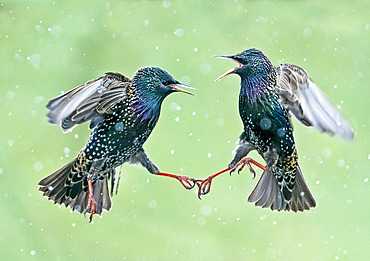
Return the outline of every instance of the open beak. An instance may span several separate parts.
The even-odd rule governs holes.
[[[235,73],[238,69],[242,67],[242,64],[233,58],[231,57],[233,56],[213,56],[216,58],[227,59],[232,60],[238,63],[238,67],[234,68],[232,68],[220,76],[216,79],[215,80],[215,81],[219,81],[222,78],[228,75]]]
[[[195,90],[197,89],[193,87],[183,83],[178,82],[175,84],[168,85],[171,86],[172,90],[175,92],[181,92],[195,96],[196,95],[186,90],[184,90],[178,87],[179,86],[180,86],[190,89]]]

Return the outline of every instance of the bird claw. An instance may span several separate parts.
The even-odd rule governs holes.
[[[253,175],[252,181],[253,180],[256,178],[256,174],[254,170],[253,171],[252,173]]]
[[[231,169],[228,167],[224,169],[214,174],[213,174],[202,180],[196,180],[196,183],[199,189],[198,190],[198,198],[201,199],[201,195],[205,195],[209,193],[211,188],[211,184],[213,179],[214,178],[225,172],[229,171]]]
[[[231,169],[230,174],[236,170],[237,168],[238,170],[238,175],[243,170],[245,166],[247,166],[249,170],[253,175],[253,179],[255,179],[256,175],[256,173],[253,168],[251,164],[251,163],[253,160],[249,158],[244,158],[241,160]]]
[[[198,198],[201,199],[201,196],[204,195],[208,194],[210,192],[212,179],[213,178],[209,177],[203,180],[197,180],[196,183],[199,189],[198,190]]]
[[[95,200],[94,199],[94,198],[89,197],[89,201],[87,206],[84,212],[84,216],[86,219],[86,214],[90,209],[91,213],[90,216],[89,220],[90,219],[89,223],[91,223],[93,218],[94,213],[96,212],[97,204]]]
[[[189,190],[193,189],[197,181],[196,179],[185,176],[178,176],[177,178],[180,182],[185,188],[185,189]]]

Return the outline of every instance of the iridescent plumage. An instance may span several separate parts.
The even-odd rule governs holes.
[[[313,126],[323,132],[327,132],[333,135],[338,135],[348,140],[353,140],[353,131],[350,125],[333,105],[327,99],[319,89],[308,77],[307,73],[299,67],[289,64],[284,64],[274,67],[266,56],[260,51],[256,49],[250,49],[234,55],[217,57],[234,60],[239,64],[238,68],[233,68],[219,77],[218,79],[230,74],[238,74],[241,79],[241,88],[239,98],[239,111],[244,127],[243,131],[239,139],[234,158],[226,169],[215,174],[202,181],[198,181],[199,195],[205,194],[209,192],[212,179],[217,176],[229,170],[233,171],[246,165],[254,172],[250,165],[252,163],[265,170],[247,200],[258,206],[275,210],[282,210],[303,211],[314,207],[316,203],[305,181],[298,163],[298,156],[293,135],[293,129],[289,115],[294,115],[299,121],[308,126]],[[262,156],[266,163],[265,167],[252,160],[243,158],[252,150],[256,150]]]
[[[93,130],[89,140],[78,154],[74,160],[39,182],[40,189],[46,197],[58,204],[64,204],[81,213],[84,211],[91,212],[91,219],[94,212],[100,215],[103,209],[108,211],[112,205],[108,186],[109,182],[113,193],[115,178],[115,168],[126,162],[133,163],[139,163],[151,173],[176,178],[188,189],[193,187],[193,179],[173,174],[163,173],[149,160],[142,146],[151,133],[157,122],[160,114],[161,105],[166,96],[174,92],[192,93],[178,88],[179,85],[186,86],[177,81],[164,70],[156,67],[146,67],[138,70],[132,80],[118,73],[108,73],[104,76],[81,85],[51,100],[46,107],[50,110],[48,116],[51,124],[59,124],[64,132],[69,131],[78,124],[90,121],[90,126]]]

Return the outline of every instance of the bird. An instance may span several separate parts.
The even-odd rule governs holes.
[[[60,126],[63,132],[71,131],[76,125],[90,121],[90,138],[74,159],[53,173],[39,181],[39,189],[45,197],[57,204],[68,206],[80,213],[90,213],[90,223],[94,214],[101,215],[102,210],[109,211],[111,207],[111,196],[114,192],[116,168],[124,163],[140,164],[152,174],[174,178],[180,181],[186,189],[193,189],[196,179],[159,171],[158,167],[150,161],[142,146],[148,138],[159,119],[162,102],[170,93],[179,92],[195,95],[179,86],[196,89],[176,80],[166,71],[157,67],[145,67],[137,70],[132,80],[119,73],[107,72],[104,76],[91,80],[68,91],[49,101],[47,105],[49,122]],[[116,194],[119,182],[119,177],[116,186]],[[111,187],[109,192],[109,183]]]
[[[298,155],[293,134],[291,116],[295,117],[298,121],[307,126],[312,126],[323,132],[339,136],[349,141],[353,140],[354,132],[350,124],[332,104],[316,84],[311,81],[306,71],[298,66],[286,63],[280,64],[276,68],[262,51],[252,48],[233,55],[214,56],[218,58],[233,60],[238,63],[237,67],[231,69],[216,79],[216,82],[227,75],[236,74],[241,78],[241,87],[239,97],[239,112],[244,128],[238,140],[233,158],[228,167],[202,180],[197,180],[199,198],[210,192],[211,184],[213,178],[227,171],[234,172],[237,168],[239,173],[246,165],[255,178],[255,172],[251,164],[256,166],[263,170],[262,175],[249,196],[248,201],[260,207],[279,211],[283,210],[297,212],[307,210],[316,206],[316,202],[303,176],[302,171],[298,163]],[[246,156],[253,150],[257,151],[265,161],[266,166]]]

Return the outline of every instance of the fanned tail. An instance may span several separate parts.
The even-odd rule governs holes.
[[[316,203],[306,183],[301,171],[300,167],[298,166],[296,174],[295,182],[291,197],[289,201],[286,200],[282,194],[281,190],[279,187],[278,182],[274,176],[274,175],[269,172],[263,172],[263,173],[258,182],[249,196],[248,201],[254,204],[263,208],[270,208],[273,210],[281,211],[282,210],[290,211],[291,210],[295,212],[300,211],[302,212],[316,206]]]
[[[45,197],[57,204],[68,206],[74,211],[75,210],[80,213],[85,212],[89,199],[89,193],[86,185],[81,184],[85,182],[87,183],[86,178],[81,180],[81,181],[70,186],[65,185],[72,171],[75,160],[73,160],[58,170],[39,181],[38,185],[40,186],[39,191],[41,191]],[[93,183],[93,190],[94,198],[97,204],[96,214],[101,214],[103,210],[109,211],[111,207],[111,199],[108,186],[108,182],[110,178],[114,179],[115,170],[113,169],[101,180],[95,180]],[[90,213],[90,210],[86,211]]]
[[[316,202],[304,178],[301,170],[299,164],[297,167],[297,171],[295,180],[295,184],[292,193],[292,197],[290,203],[289,203],[291,210],[295,212],[300,211],[308,210],[316,206]]]

